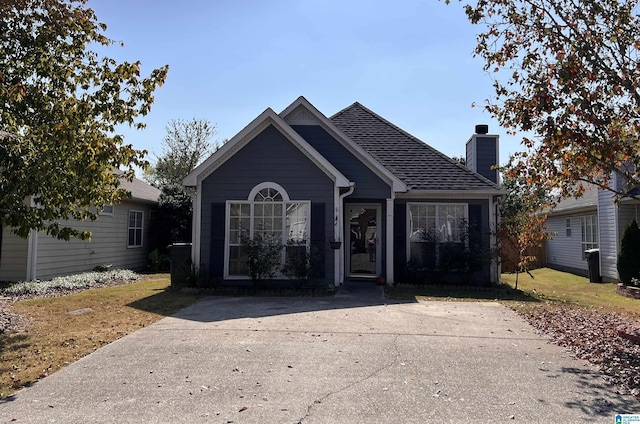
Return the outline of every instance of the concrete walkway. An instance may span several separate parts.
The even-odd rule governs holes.
[[[595,370],[535,334],[532,328],[513,312],[496,303],[413,302],[401,303],[385,302],[380,288],[352,283],[332,298],[207,298],[169,318],[112,343],[1,403],[0,422],[37,423],[441,423],[476,422],[613,423],[616,413],[640,413],[640,403],[629,397],[616,395]]]

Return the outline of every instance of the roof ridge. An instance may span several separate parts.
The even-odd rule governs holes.
[[[339,115],[344,113],[346,111],[357,105],[364,107],[357,101],[352,104],[340,110],[328,118],[330,120],[331,120]]]
[[[338,112],[329,118],[330,120],[352,108],[357,106],[376,119],[392,128],[403,135],[407,137],[422,147],[428,149],[441,158],[462,169],[481,181],[492,185],[499,189],[499,185],[478,173],[473,171],[466,166],[448,156],[411,134],[399,127],[360,103],[357,101]]]

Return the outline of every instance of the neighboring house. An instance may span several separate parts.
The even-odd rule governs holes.
[[[75,228],[93,232],[91,241],[72,239],[68,241],[59,240],[42,233],[32,231],[28,239],[21,238],[12,233],[9,228],[0,228],[0,281],[45,280],[58,276],[94,270],[95,266],[111,264],[114,268],[138,270],[144,270],[148,262],[148,238],[150,215],[157,206],[160,191],[140,180],[135,179],[131,182],[122,180],[121,187],[131,192],[131,198],[115,205],[105,205],[97,220],[82,222],[64,221],[63,225],[69,225]]]
[[[580,198],[568,198],[561,201],[548,217],[547,224],[549,232],[554,234],[553,238],[547,241],[547,263],[549,267],[573,273],[579,275],[588,276],[588,265],[584,251],[588,249],[599,248],[600,272],[603,280],[609,282],[618,282],[618,274],[616,265],[623,233],[625,229],[633,219],[638,220],[639,207],[640,201],[629,198],[623,198],[618,204],[614,203],[614,196],[611,191],[599,189],[595,186],[590,186]],[[619,175],[614,175],[610,183],[620,188],[623,183]]]
[[[289,246],[283,250],[283,260],[292,246],[306,245],[320,264],[319,278],[339,286],[346,278],[383,276],[388,284],[401,279],[410,261],[417,267],[429,265],[438,269],[447,258],[446,248],[464,245],[463,228],[468,222],[470,229],[468,242],[488,253],[496,243],[489,230],[495,226],[497,201],[504,193],[498,185],[498,171],[490,168],[498,162],[498,136],[486,134],[487,126],[478,126],[482,133],[473,135],[467,145],[467,168],[419,140],[357,102],[328,118],[301,96],[278,115],[269,107],[185,178],[184,185],[197,188],[194,206],[193,262],[205,275],[226,281],[248,279],[241,238],[257,233],[276,236]],[[476,277],[486,282],[498,280],[498,265],[487,258]],[[332,240],[342,242],[337,250],[329,245]],[[431,243],[426,234],[438,239],[440,244]]]

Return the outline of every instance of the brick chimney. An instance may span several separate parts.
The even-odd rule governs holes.
[[[497,169],[492,169],[492,167],[499,165],[499,135],[488,135],[488,125],[483,124],[475,125],[475,132],[466,143],[466,166],[475,172],[485,177],[495,183],[499,185],[499,173]]]

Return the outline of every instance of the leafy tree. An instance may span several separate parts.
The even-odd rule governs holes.
[[[627,285],[631,285],[633,283],[633,279],[640,279],[640,262],[638,259],[640,252],[640,230],[636,221],[634,219],[625,230],[622,237],[620,253],[617,260],[617,268],[619,276],[621,282]]]
[[[164,186],[161,189],[158,208],[152,216],[151,225],[152,229],[149,242],[152,250],[158,249],[160,253],[165,253],[168,246],[174,243],[190,242],[192,238],[192,199],[190,194],[186,192],[182,186],[173,184]]]
[[[166,128],[167,133],[163,141],[163,154],[159,157],[155,166],[148,169],[145,176],[148,181],[162,190],[159,200],[159,208],[155,215],[152,225],[157,231],[152,231],[153,235],[150,246],[164,252],[169,244],[180,242],[190,242],[192,237],[191,231],[193,210],[191,192],[182,185],[182,181],[200,162],[211,154],[217,145],[210,140],[216,134],[216,127],[206,120],[194,119],[189,121],[177,120],[170,121]]]
[[[503,173],[502,186],[508,192],[500,204],[500,221],[496,230],[499,243],[498,248],[498,253],[503,262],[511,260],[516,271],[516,289],[518,284],[519,273],[526,272],[533,278],[533,276],[529,271],[532,264],[536,262],[537,258],[528,253],[532,247],[541,246],[551,235],[547,232],[546,223],[547,215],[542,211],[549,205],[549,198],[547,189],[527,183],[530,177],[526,174],[515,176]],[[512,258],[515,251],[515,260]]]
[[[122,136],[114,134],[118,125],[125,124],[139,128],[145,126],[139,119],[148,113],[153,102],[153,92],[166,78],[167,66],[152,71],[149,77],[141,78],[141,62],[116,62],[89,49],[91,44],[109,46],[114,42],[103,35],[107,25],[98,22],[94,12],[86,6],[86,0],[3,0],[0,4],[0,152],[0,225],[10,227],[18,236],[27,237],[31,229],[40,230],[60,239],[89,238],[90,234],[60,225],[56,220],[71,218],[76,220],[97,219],[96,205],[117,203],[129,194],[119,186],[120,178],[133,178],[133,166],[145,166],[144,152],[125,144]],[[125,172],[113,172],[124,167]]]
[[[534,138],[524,137],[522,141],[527,151],[515,154],[515,160],[507,171],[511,177],[526,173],[527,183],[553,188],[563,197],[584,192],[583,182],[593,183],[615,192],[618,197],[628,195],[629,190],[640,183],[640,67],[638,62],[640,49],[640,22],[637,12],[637,0],[480,0],[464,7],[471,23],[482,25],[484,29],[478,36],[475,54],[485,61],[484,69],[494,74],[495,101],[487,101],[486,109],[507,129],[534,134]],[[608,186],[613,172],[619,173],[627,183],[624,187]]]
[[[204,159],[213,153],[218,144],[210,142],[212,138],[216,133],[216,126],[207,120],[195,118],[189,121],[181,120],[172,120],[166,127],[166,135],[163,141],[163,153],[158,159],[156,165],[148,169],[145,178],[152,184],[160,188],[169,185],[181,185],[184,178]]]

